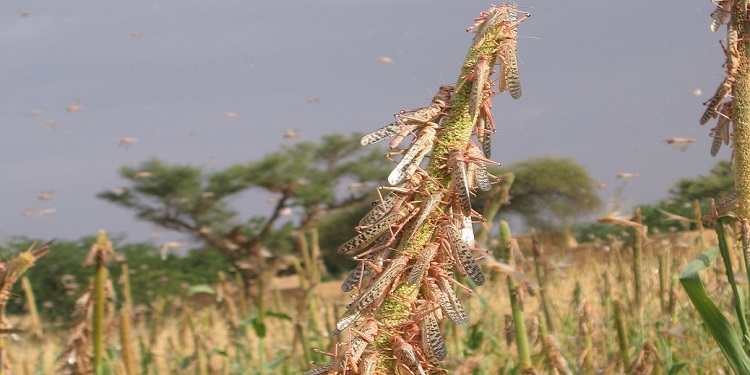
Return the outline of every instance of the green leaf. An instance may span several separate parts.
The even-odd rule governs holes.
[[[266,314],[267,317],[273,317],[278,318],[284,320],[291,321],[292,319],[289,315],[282,313],[277,312],[273,312],[267,311]]]
[[[251,325],[256,334],[259,338],[264,338],[266,335],[267,330],[264,321],[255,317],[254,317],[250,319]]]
[[[469,350],[473,351],[478,349],[481,345],[483,341],[484,337],[483,329],[480,324],[475,324],[470,327],[466,345]]]
[[[185,370],[186,369],[190,366],[193,361],[194,357],[192,356],[187,356],[185,357],[184,357],[181,363],[180,368],[181,370]]]
[[[144,374],[148,374],[148,369],[150,364],[152,364],[153,360],[151,355],[151,351],[147,349],[142,337],[139,336],[138,341],[141,354],[141,372]]]
[[[719,247],[715,246],[696,257],[685,269],[680,276],[680,281],[696,309],[706,324],[706,327],[712,335],[727,359],[731,367],[739,374],[750,374],[750,359],[744,351],[738,335],[722,312],[708,296],[700,279],[700,272],[706,269],[715,261],[719,251]]]
[[[668,374],[669,375],[677,374],[687,366],[687,364],[686,362],[682,362],[674,365],[669,369]]]

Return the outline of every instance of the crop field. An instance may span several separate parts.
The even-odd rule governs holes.
[[[566,250],[544,245],[544,254],[535,260],[530,248],[522,247],[524,261],[514,279],[528,285],[521,299],[531,358],[540,373],[665,373],[682,365],[687,373],[715,373],[721,368],[730,371],[677,280],[678,274],[702,248],[697,244],[716,245],[715,235],[707,230],[702,237],[697,231],[655,236],[647,240],[641,266],[643,281],[640,304],[635,298],[632,248],[616,241]],[[245,301],[240,284],[217,277],[217,283],[209,290],[154,300],[151,306],[139,306],[129,311],[125,301],[105,303],[103,331],[104,361],[108,373],[179,374],[294,374],[316,367],[309,362],[327,363],[330,359],[323,352],[334,353],[341,349],[351,331],[332,339],[327,337],[351,298],[340,291],[341,280],[331,280],[313,286],[304,277],[292,276],[277,278],[263,286],[261,307]],[[453,374],[512,373],[517,364],[517,345],[511,314],[507,272],[490,271],[486,285],[473,288],[473,294],[458,290],[471,322],[466,328],[447,323],[441,325],[449,355],[443,365]],[[4,336],[4,358],[12,373],[29,374],[78,373],[92,351],[92,310],[84,311],[91,291],[78,298],[86,318],[68,326],[42,321],[30,314],[11,317],[11,323],[21,331]],[[718,269],[703,281],[728,311],[732,302]],[[110,282],[121,296],[127,284]],[[543,288],[535,268],[544,275]],[[544,303],[550,314],[545,316]]]

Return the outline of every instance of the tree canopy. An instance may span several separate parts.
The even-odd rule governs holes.
[[[734,190],[735,176],[729,161],[719,161],[710,171],[709,175],[706,176],[702,175],[691,178],[685,178],[678,180],[670,191],[674,199],[678,200],[691,202],[696,199],[718,198],[722,194]]]
[[[707,214],[711,208],[711,199],[719,201],[730,192],[734,191],[734,173],[729,161],[719,161],[711,169],[708,175],[701,175],[679,179],[670,190],[670,197],[663,199],[656,204],[639,205],[642,215],[642,223],[647,226],[650,233],[697,229],[695,202],[699,203],[702,213]],[[623,230],[610,225],[597,223],[583,224],[577,228],[578,240],[583,241],[593,238],[604,238],[611,234],[622,234]]]
[[[120,173],[131,186],[101,192],[98,197],[134,211],[138,218],[168,229],[184,233],[216,250],[231,260],[241,269],[246,280],[258,277],[262,271],[275,272],[274,261],[261,251],[271,239],[288,241],[288,248],[292,247],[289,235],[282,238],[273,235],[281,217],[290,214],[292,208],[301,209],[296,228],[311,228],[324,213],[348,207],[364,200],[370,189],[345,189],[347,183],[363,183],[382,179],[388,174],[388,166],[380,151],[364,149],[359,144],[359,134],[349,136],[337,135],[324,136],[319,143],[304,142],[282,147],[281,151],[272,153],[257,161],[236,165],[214,172],[205,172],[199,167],[188,165],[171,165],[157,159],[150,160],[137,167],[127,166],[121,168]],[[256,215],[246,222],[238,221],[238,210],[230,205],[230,199],[254,188],[274,194],[275,205],[269,213]],[[242,211],[254,211],[246,206]]]
[[[495,174],[510,171],[515,175],[515,179],[510,188],[510,201],[500,214],[516,214],[521,217],[528,226],[540,229],[546,229],[570,226],[574,220],[596,211],[602,206],[602,202],[596,191],[596,185],[594,180],[583,166],[568,158],[541,157],[518,162],[506,168],[493,170]]]

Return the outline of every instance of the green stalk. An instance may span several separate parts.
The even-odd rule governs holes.
[[[318,239],[317,230],[312,228],[309,247],[306,236],[302,233],[296,233],[294,237],[302,255],[303,262],[301,265],[298,259],[293,259],[293,266],[300,282],[300,288],[303,293],[303,298],[297,302],[298,321],[305,322],[309,319],[312,327],[319,332],[322,324],[319,318],[317,304],[313,294],[314,288],[320,283],[320,277],[317,271],[317,254],[319,247],[317,243]]]
[[[537,281],[539,285],[539,297],[546,324],[550,331],[556,331],[555,323],[554,323],[552,315],[551,306],[552,304],[547,293],[548,289],[548,276],[546,273],[544,266],[544,252],[541,241],[536,232],[532,228],[531,232],[532,242],[532,252],[534,256],[535,272],[536,270]]]
[[[25,275],[22,279],[22,286],[24,291],[31,320],[32,334],[35,338],[40,339],[43,337],[43,332],[41,323],[39,318],[37,306],[33,290],[29,281]]]
[[[617,332],[618,341],[621,359],[622,359],[622,368],[623,370],[627,369],[630,363],[629,347],[627,334],[626,329],[626,324],[625,319],[623,315],[623,310],[624,308],[621,301],[617,300],[614,303],[614,314]]]
[[[135,375],[136,371],[135,352],[134,348],[132,344],[131,321],[130,312],[126,309],[120,310],[120,339],[121,343],[122,361],[124,362],[125,372],[128,375]]]
[[[728,28],[737,31],[737,47],[738,57],[735,63],[739,65],[732,77],[733,81],[731,93],[732,98],[733,150],[733,155],[735,178],[735,189],[738,194],[737,200],[741,229],[741,233],[750,233],[750,25],[747,21],[747,1],[734,1]],[[750,238],[746,235],[742,235],[742,253],[746,262],[750,261]],[[743,341],[747,347],[748,338],[745,334]],[[743,333],[748,332],[743,326]]]
[[[245,285],[243,281],[240,273],[235,273],[235,283],[238,288],[238,299],[239,311],[241,316],[241,320],[248,318],[248,307],[246,297],[246,292]]]
[[[579,334],[583,339],[583,352],[585,353],[582,365],[581,372],[587,374],[593,374],[595,370],[594,367],[594,353],[592,332],[591,309],[587,301],[581,301],[580,307],[578,305],[579,317]]]
[[[623,266],[624,262],[622,258],[622,247],[618,245],[615,247],[615,238],[612,241],[611,247],[614,257],[617,271],[616,280],[621,287],[622,297],[625,301],[627,305],[630,305],[631,303],[629,295],[626,273]]]
[[[579,309],[580,308],[582,303],[583,303],[583,290],[580,281],[577,280],[575,283],[573,293],[573,305],[575,309]]]
[[[518,361],[522,371],[526,373],[536,372],[532,365],[529,350],[529,343],[526,331],[525,321],[523,315],[523,308],[521,300],[523,292],[515,279],[510,275],[506,277],[514,328],[515,328],[516,345],[518,356]],[[505,263],[512,267],[515,267],[515,258],[513,252],[513,247],[508,223],[504,220],[500,222],[500,233],[505,234],[501,239],[501,244],[508,246],[502,248]]]
[[[541,342],[541,347],[547,369],[547,373],[550,375],[554,375],[556,371],[554,363],[553,353],[554,349],[547,329],[546,318],[543,312],[539,312],[537,316],[539,327],[539,335]]]
[[[733,127],[734,133],[733,163],[735,175],[735,188],[738,194],[737,202],[739,206],[738,213],[744,224],[746,220],[750,219],[750,25],[746,22],[747,16],[743,5],[748,4],[744,1],[735,1],[729,23],[729,27],[738,32],[738,39],[737,46],[739,54],[738,68],[733,77],[734,81],[732,88]],[[745,249],[744,255],[747,256],[747,249]]]
[[[667,291],[669,283],[668,272],[666,262],[666,258],[664,254],[657,255],[659,274],[659,298],[660,308],[663,313],[667,311]]]
[[[706,245],[704,233],[704,228],[703,223],[701,219],[702,215],[699,199],[695,199],[693,203],[694,207],[694,212],[696,220],[696,227],[698,231],[699,235],[700,243],[700,250],[701,252],[706,249]]]
[[[105,302],[104,287],[107,276],[107,270],[105,264],[105,259],[107,248],[111,249],[111,245],[104,230],[100,230],[98,236],[96,244],[94,263],[95,267],[94,292],[94,309],[92,333],[93,339],[93,363],[96,375],[104,374],[104,361],[103,357],[104,343],[104,310]]]
[[[208,362],[206,354],[203,349],[202,336],[198,330],[193,315],[194,311],[188,307],[185,312],[185,317],[187,321],[190,332],[193,339],[194,351],[196,362],[195,375],[208,375]]]
[[[121,282],[123,286],[122,295],[123,293],[124,302],[123,307],[129,314],[133,312],[133,304],[132,299],[131,286],[129,278],[129,268],[127,264],[123,263],[121,267],[122,271]]]
[[[676,298],[677,300],[676,291],[676,285],[679,279],[673,278],[671,280],[670,286],[668,310],[668,315],[671,321],[675,321],[675,316]]]
[[[98,262],[96,267],[94,297],[94,312],[93,335],[94,359],[94,365],[97,374],[103,374],[103,344],[104,336],[103,332],[104,312],[104,281],[106,277],[106,268],[102,262]]]
[[[153,348],[156,344],[158,336],[161,331],[162,326],[164,321],[164,311],[166,307],[166,302],[161,296],[157,297],[151,314],[151,318],[149,322],[149,347]]]
[[[477,232],[476,237],[477,244],[481,246],[486,246],[495,218],[501,206],[509,201],[509,191],[515,177],[512,172],[508,172],[498,176],[500,180],[499,184],[495,185],[491,191],[487,200],[487,203],[482,213],[484,218]]]
[[[313,308],[312,304],[313,300],[311,294],[311,290],[308,283],[308,279],[305,275],[305,270],[297,259],[293,259],[292,264],[295,271],[298,275],[300,282],[300,288],[303,293],[303,298],[299,300],[296,307],[297,311],[297,325],[300,333],[297,337],[302,348],[303,356],[300,361],[308,364],[311,360],[309,352],[309,346],[308,337],[302,334],[304,330],[302,323],[307,321],[307,317],[309,317],[313,328],[319,332],[319,320],[317,314],[317,310]],[[292,355],[295,354],[297,346],[296,344],[297,340],[293,340]]]
[[[602,272],[596,259],[591,259],[591,267],[594,272],[599,298],[601,307],[604,315],[602,319],[606,332],[612,332],[612,317],[611,294],[611,288],[609,280],[608,270]],[[606,353],[612,353],[612,341],[607,338],[603,341],[606,348]]]
[[[634,278],[634,298],[635,306],[638,307],[642,306],[642,272],[643,264],[642,260],[643,244],[644,241],[642,232],[640,227],[636,228],[632,228],[633,240],[633,259],[632,266]],[[642,217],[640,208],[636,208],[634,222],[642,225]]]
[[[305,234],[301,231],[296,231],[291,234],[296,243],[299,249],[300,254],[302,259],[302,264],[304,267],[304,271],[308,277],[311,272],[312,266],[314,260],[312,260],[307,241]]]
[[[317,228],[313,228],[309,230],[310,234],[310,256],[311,262],[309,266],[309,277],[310,281],[313,286],[320,284],[321,277],[318,266],[318,260],[320,256],[320,252],[319,233]]]
[[[256,334],[258,334],[258,369],[263,368],[265,361],[265,337],[266,333],[265,318],[265,290],[263,278],[258,278],[258,287],[259,292],[257,312],[258,313],[256,327]]]
[[[613,299],[611,280],[609,274],[609,269],[603,272],[602,276],[604,284],[604,297],[602,302],[604,306],[605,318],[604,322],[607,332],[611,332],[613,327],[612,324],[614,320],[613,304],[614,298]],[[606,342],[607,352],[610,353],[613,351],[612,346],[612,340],[607,338]]]

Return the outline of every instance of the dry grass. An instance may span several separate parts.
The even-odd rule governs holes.
[[[626,302],[632,300],[632,280],[629,267],[623,267],[621,276],[614,254],[588,245],[565,251],[547,247],[548,258],[562,259],[569,253],[572,257],[568,266],[550,271],[550,289],[558,330],[551,332],[572,369],[577,368],[583,351],[578,323],[581,312],[575,304],[574,293],[577,285],[581,286],[580,296],[590,308],[595,368],[603,373],[624,373],[619,359],[612,312],[605,297],[603,280],[594,272],[596,268],[610,276],[613,299],[625,302],[630,358],[638,358],[647,342],[659,348],[660,361],[664,362],[664,354],[669,351],[680,360],[689,362],[688,373],[695,373],[699,368],[714,369],[725,365],[720,353],[708,354],[716,347],[707,333],[701,330],[700,320],[681,289],[675,289],[677,305],[671,319],[660,308],[657,254],[673,251],[672,278],[676,278],[678,273],[699,250],[693,247],[683,248],[676,244],[695,243],[697,233],[680,233],[651,240],[644,250],[644,306],[638,311]],[[262,345],[266,364],[279,360],[279,364],[264,373],[297,373],[310,367],[305,363],[302,342],[295,339],[295,326],[298,322],[304,329],[303,339],[308,346],[331,352],[335,341],[347,338],[328,339],[326,335],[351,298],[340,292],[340,281],[323,282],[315,288],[314,300],[319,306],[317,319],[322,323],[321,332],[316,332],[309,316],[300,322],[298,302],[302,293],[297,276],[274,279],[265,296],[269,311],[287,314],[291,320],[266,317],[267,335],[263,341],[249,325],[244,333],[235,331],[224,305],[215,303],[200,308],[178,297],[173,298],[160,316],[138,314],[133,324],[133,341],[138,369],[146,356],[152,357],[144,362],[150,373],[167,374],[193,374],[197,371],[196,342],[207,359],[206,374],[262,373],[258,370],[259,349]],[[504,275],[489,272],[487,284],[475,290],[473,297],[464,292],[460,295],[473,324],[467,329],[458,329],[449,324],[442,326],[450,354],[444,365],[454,373],[504,373],[516,362],[514,342],[507,343],[504,329],[510,309]],[[62,352],[69,333],[65,328],[48,329],[42,342],[23,334],[9,336],[9,364],[14,373],[41,374],[58,374],[59,362],[56,357]],[[545,368],[539,355],[541,348],[537,319],[540,308],[538,297],[526,295],[524,306],[532,355],[538,369]],[[120,346],[116,319],[106,325],[107,362],[113,367],[118,367]],[[31,317],[14,317],[12,324],[22,329],[31,329]],[[719,278],[706,283],[721,292],[722,282]],[[628,249],[621,249],[620,262],[629,262]],[[143,341],[146,352],[137,349],[139,341]],[[323,356],[315,355],[318,361],[328,362]],[[152,319],[161,319],[155,330]],[[715,243],[715,238],[707,238],[709,244]],[[533,273],[527,270],[527,276],[533,280]]]

